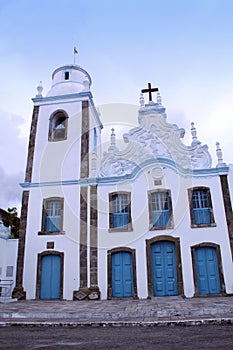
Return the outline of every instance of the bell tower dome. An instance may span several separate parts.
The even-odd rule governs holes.
[[[83,91],[89,91],[92,82],[90,76],[86,70],[77,65],[72,64],[66,65],[58,68],[53,72],[52,77],[52,85],[46,97],[62,95],[79,93]]]

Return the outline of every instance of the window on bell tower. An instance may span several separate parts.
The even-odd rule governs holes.
[[[65,80],[69,80],[70,76],[70,73],[66,71],[64,74],[64,76]]]
[[[50,116],[49,133],[49,141],[57,141],[66,140],[67,138],[67,134],[68,118],[67,114],[63,111],[57,111]]]

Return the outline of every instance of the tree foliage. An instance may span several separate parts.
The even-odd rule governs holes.
[[[20,218],[19,220],[18,215],[17,208],[15,207],[11,207],[13,208],[8,208],[7,213],[6,211],[6,215],[3,219],[3,222],[6,227],[11,227],[11,238],[19,238],[19,232]]]

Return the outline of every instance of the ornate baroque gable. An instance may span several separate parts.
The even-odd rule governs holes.
[[[202,146],[200,141],[197,140],[196,133],[193,123],[191,128],[193,139],[191,146],[184,145],[181,139],[184,135],[185,129],[179,129],[177,125],[168,123],[164,107],[161,104],[161,99],[155,103],[151,101],[145,105],[141,103],[139,111],[138,120],[139,126],[130,130],[129,132],[123,135],[124,140],[127,145],[124,150],[119,150],[115,145],[115,137],[114,130],[112,130],[111,141],[111,145],[106,153],[104,153],[99,173],[99,177],[114,176],[122,176],[132,173],[136,167],[140,167],[149,162],[168,162],[177,168],[181,168],[185,171],[195,169],[207,169],[211,167],[211,157],[208,151],[208,145]]]

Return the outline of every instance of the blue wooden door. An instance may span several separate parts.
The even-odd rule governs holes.
[[[132,260],[132,254],[129,252],[120,252],[112,254],[112,297],[132,297],[133,295],[133,283]]]
[[[59,299],[60,297],[60,279],[61,263],[61,259],[59,255],[46,255],[42,257],[41,266],[41,274],[40,295],[40,299],[48,299],[46,300],[55,299]]]
[[[198,290],[199,294],[220,294],[220,282],[218,264],[216,249],[212,247],[203,247],[195,249],[196,274],[198,286]]]
[[[177,274],[176,251],[174,242],[165,241],[161,241],[155,243],[151,245],[152,272],[152,279],[154,290],[154,296],[167,296],[178,295]]]

